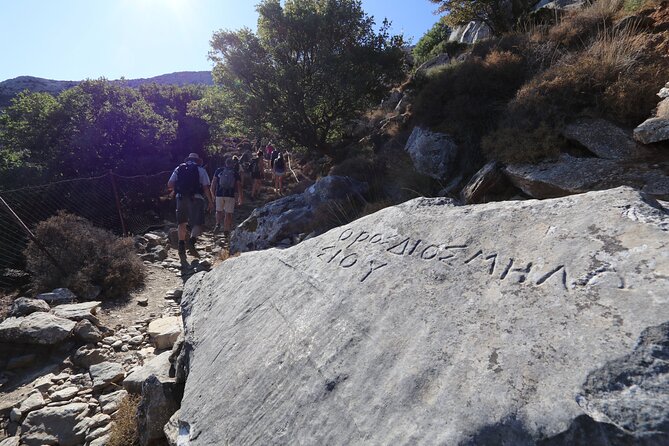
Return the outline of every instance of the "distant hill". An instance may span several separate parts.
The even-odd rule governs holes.
[[[30,76],[20,76],[15,78],[0,82],[0,107],[4,107],[10,104],[11,99],[20,92],[26,90],[33,92],[45,92],[55,95],[65,90],[77,85],[82,81],[66,81],[46,79]],[[176,85],[181,86],[190,84],[213,85],[213,80],[210,71],[200,71],[188,72],[178,72],[156,76],[151,78],[129,79],[122,79],[113,81],[136,88],[143,84],[147,84],[154,83],[164,85]]]

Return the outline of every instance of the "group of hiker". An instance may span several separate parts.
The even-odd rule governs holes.
[[[228,236],[233,227],[235,206],[243,204],[244,179],[249,176],[252,182],[251,198],[255,200],[260,192],[265,174],[266,162],[270,167],[274,180],[275,192],[279,195],[283,195],[283,177],[286,171],[286,156],[269,143],[264,150],[258,150],[254,158],[244,159],[248,155],[225,157],[222,166],[216,169],[211,181],[203,166],[203,161],[197,153],[190,153],[183,163],[176,167],[168,181],[168,190],[176,192],[176,213],[178,228],[178,255],[183,264],[187,261],[186,252],[195,257],[200,257],[195,246],[197,238],[203,231],[205,220],[205,213],[215,209],[216,222],[214,233],[222,231]],[[188,237],[188,226],[190,226],[190,237]]]

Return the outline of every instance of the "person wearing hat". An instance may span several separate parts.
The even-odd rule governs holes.
[[[191,226],[191,232],[187,251],[194,257],[199,257],[195,244],[197,236],[202,233],[205,217],[205,196],[208,201],[208,210],[212,211],[214,203],[209,187],[210,181],[207,172],[202,166],[203,162],[197,153],[190,153],[183,163],[174,170],[168,182],[168,189],[176,191],[176,212],[178,227],[178,249],[179,257],[182,263],[187,262],[186,251],[187,225]]]

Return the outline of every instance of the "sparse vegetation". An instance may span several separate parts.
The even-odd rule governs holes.
[[[139,437],[136,414],[141,399],[140,395],[130,395],[125,397],[121,402],[115,416],[114,423],[110,432],[110,436],[107,445],[110,446],[134,446],[139,444]]]
[[[58,268],[35,242],[30,242],[25,252],[27,268],[32,277],[32,286],[35,292],[50,291],[55,288],[66,287],[72,290],[76,295],[87,296],[98,286],[102,292],[101,297],[107,299],[125,297],[131,291],[142,285],[145,277],[144,265],[135,254],[132,240],[128,238],[122,239],[108,231],[94,226],[86,219],[63,212],[38,224],[35,233],[37,240],[59,264]]]

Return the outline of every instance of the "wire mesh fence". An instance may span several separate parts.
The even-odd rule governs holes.
[[[165,171],[156,174],[130,177],[119,176],[111,172],[100,177],[68,180],[37,186],[0,192],[0,267],[0,288],[7,289],[23,283],[29,279],[24,271],[25,263],[23,252],[29,241],[28,230],[33,230],[38,223],[45,220],[62,210],[88,219],[95,225],[112,231],[118,234],[135,234],[144,232],[153,227],[164,225],[165,221],[174,221],[174,206],[169,197],[166,186],[171,172]]]

